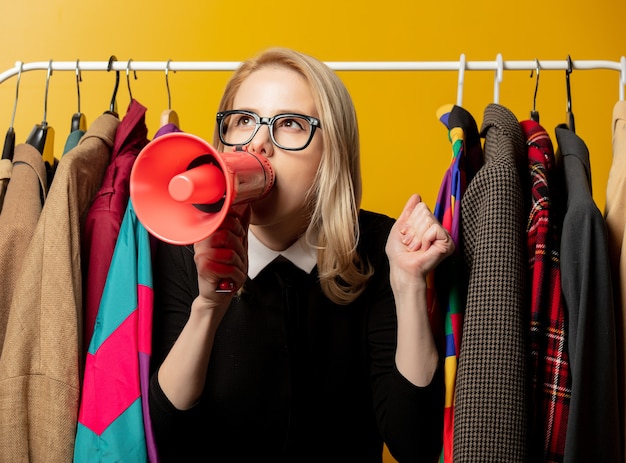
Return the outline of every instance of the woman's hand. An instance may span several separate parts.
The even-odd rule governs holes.
[[[197,402],[204,388],[206,373],[217,328],[228,308],[236,289],[243,285],[247,276],[247,232],[250,212],[249,207],[236,210],[231,210],[217,230],[208,237],[194,245],[195,253],[194,258],[198,273],[199,295],[192,303],[190,317],[175,343],[159,369],[158,379],[164,393],[175,407],[181,410],[189,409]],[[231,293],[216,292],[220,281],[229,278],[233,283],[235,290]]]
[[[413,194],[408,200],[400,216],[392,228],[386,246],[386,252],[390,261],[392,286],[399,289],[406,285],[412,286],[416,283],[423,283],[428,273],[434,269],[439,263],[453,252],[455,247],[451,237],[426,205],[418,194]]]
[[[247,251],[247,234],[250,211],[249,207],[235,209],[231,209],[218,229],[208,237],[194,245],[195,254],[194,259],[198,272],[199,298],[205,302],[221,305],[230,301],[231,297],[244,283],[247,277],[248,264]],[[219,288],[220,282],[226,280],[232,283],[233,291],[229,293],[222,293],[215,291]]]
[[[396,311],[398,322],[398,335],[396,353],[396,364],[399,372],[412,383],[418,386],[425,386],[430,383],[437,368],[439,356],[435,343],[429,320],[427,294],[427,275],[444,259],[454,251],[454,244],[452,238],[422,201],[419,195],[414,194],[408,200],[402,213],[392,228],[387,241],[386,250],[390,264],[390,281],[396,304]]]

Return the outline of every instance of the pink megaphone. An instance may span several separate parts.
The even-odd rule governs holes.
[[[207,142],[196,136],[180,132],[163,135],[149,142],[137,156],[130,175],[130,196],[136,215],[144,227],[154,236],[169,243],[185,245],[197,242],[212,234],[221,224],[231,208],[236,205],[262,198],[273,188],[275,176],[267,158],[245,151],[219,153]]]

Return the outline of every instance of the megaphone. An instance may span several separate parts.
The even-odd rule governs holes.
[[[137,217],[150,234],[168,243],[183,245],[192,244],[206,238],[219,227],[232,207],[264,197],[269,193],[274,184],[275,176],[267,158],[237,148],[235,152],[219,153],[209,143],[194,135],[182,132],[174,132],[159,136],[151,141],[139,152],[131,170],[130,181],[130,197]]]

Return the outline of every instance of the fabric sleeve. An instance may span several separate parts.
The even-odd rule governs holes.
[[[397,335],[397,322],[394,299],[389,280],[389,263],[384,250],[388,234],[393,222],[389,219],[371,222],[362,217],[362,246],[370,250],[369,259],[375,269],[375,275],[367,290],[365,297],[371,301],[367,332],[369,345],[374,408],[381,434],[391,454],[399,461],[432,461],[437,458],[442,446],[444,400],[443,366],[441,355],[438,367],[430,384],[425,387],[418,387],[409,382],[398,370],[395,363],[395,358]]]
[[[158,369],[178,337],[189,317],[191,304],[198,291],[192,247],[171,245],[163,242],[157,242],[154,263],[154,286],[153,347],[149,399],[151,419],[159,455],[166,461],[187,461],[181,453],[187,448],[194,448],[183,444],[193,438],[197,412],[193,409],[183,411],[176,409],[163,392],[157,378]]]

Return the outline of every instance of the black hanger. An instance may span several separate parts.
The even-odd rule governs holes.
[[[104,112],[111,114],[116,117],[119,117],[117,110],[117,102],[116,98],[119,85],[119,81],[120,77],[119,74],[119,70],[116,70],[116,78],[113,93],[111,98],[109,110]],[[109,59],[107,67],[107,71],[111,71],[113,67],[113,62],[118,60],[116,58],[113,54]]]
[[[47,101],[48,97],[49,81],[52,74],[52,59],[49,63],[45,89],[44,104],[44,110],[43,119],[41,124],[36,124],[32,130],[26,142],[26,143],[35,147],[42,155],[45,161],[52,165],[54,161],[53,149],[54,141],[54,131],[52,127],[47,124]]]
[[[566,114],[567,120],[567,125],[569,129],[573,132],[575,132],[575,126],[574,115],[572,111],[572,103],[570,83],[570,75],[573,70],[573,63],[569,54],[567,57],[567,68],[565,72],[566,78],[567,104],[567,110]]]
[[[130,65],[133,60],[129,59],[127,63],[126,72],[126,77],[128,90],[130,101],[132,101],[133,97],[130,82],[129,73],[130,69]],[[137,77],[136,70],[133,71],[134,75],[134,79],[137,80]]]
[[[540,73],[540,69],[541,67],[538,59],[535,59],[536,63],[536,77],[534,93],[533,100],[533,105],[532,109],[530,113],[531,120],[535,121],[535,122],[539,123],[540,119],[539,113],[536,109],[536,102],[538,90]],[[530,77],[533,78],[533,70],[531,70]]]
[[[2,159],[8,159],[11,161],[13,160],[15,145],[15,140],[14,123],[17,105],[19,88],[20,81],[23,68],[23,63],[19,61],[19,69],[17,78],[15,99],[12,117],[10,126],[5,137],[4,148],[3,147]]]
[[[168,78],[170,60],[168,59],[165,70],[165,75],[166,85],[168,100],[168,108],[163,111],[161,115],[160,124],[161,127],[168,124],[174,124],[179,128],[179,119],[176,111],[171,109],[171,96],[169,84],[169,76]]]
[[[86,129],[86,119],[85,115],[81,111],[80,88],[79,82],[83,81],[82,80],[82,74],[79,68],[79,61],[77,58],[76,63],[76,77],[77,99],[77,112],[72,116],[71,125],[71,133],[78,130],[85,131]]]

